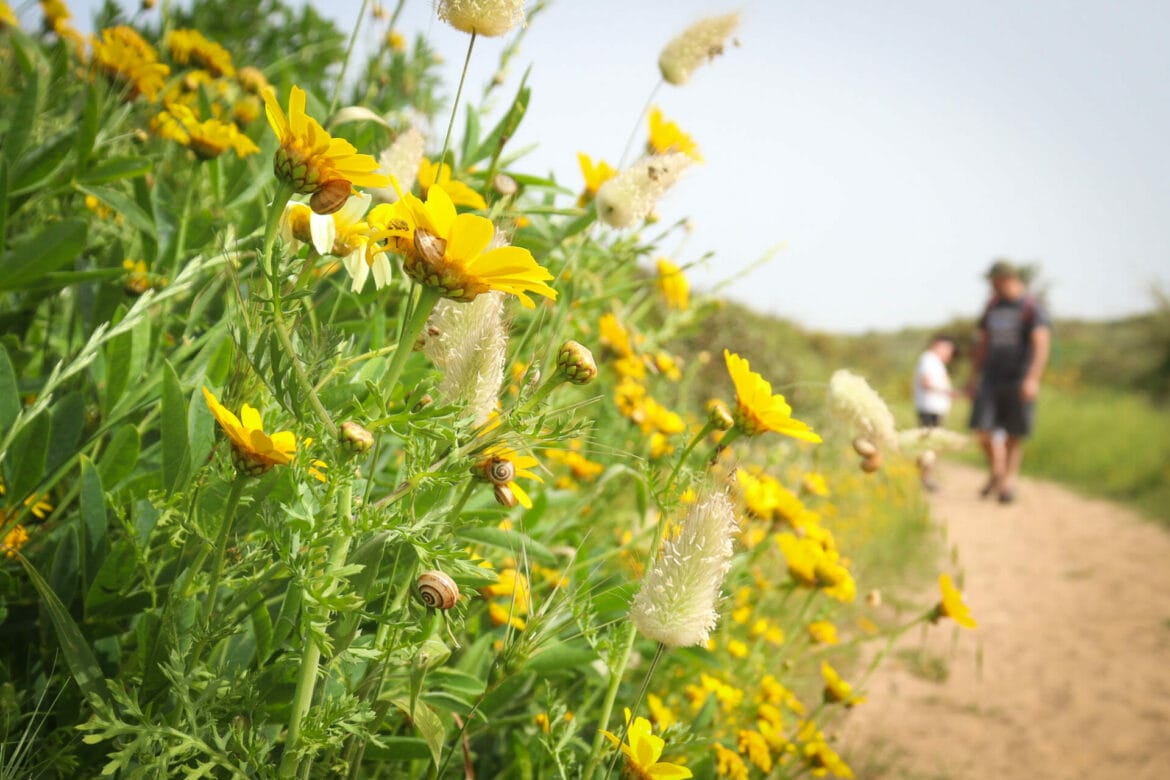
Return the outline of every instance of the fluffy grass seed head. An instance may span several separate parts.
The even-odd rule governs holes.
[[[850,426],[858,433],[865,434],[883,450],[896,451],[898,443],[893,415],[882,398],[868,383],[864,378],[845,369],[839,369],[832,375],[829,385],[828,400],[830,412],[834,417]]]
[[[504,294],[494,291],[479,296],[469,303],[442,299],[436,306],[429,323],[434,335],[427,336],[423,350],[443,376],[438,388],[439,394],[449,402],[460,401],[465,402],[477,428],[488,421],[499,397],[503,382],[507,347],[507,328],[504,316]]]
[[[525,24],[524,0],[439,0],[437,7],[438,16],[457,30],[470,34],[491,37],[501,36],[516,26]]]
[[[605,182],[598,188],[595,200],[598,215],[606,224],[619,229],[632,227],[644,220],[651,212],[659,199],[669,190],[693,161],[686,153],[673,152],[668,154],[646,156]]]
[[[937,453],[943,452],[958,451],[966,448],[970,442],[969,437],[961,433],[938,427],[924,427],[897,431],[896,437],[899,451],[909,456],[917,456],[929,451]]]
[[[390,146],[381,153],[378,158],[379,166],[378,171],[397,181],[404,190],[411,190],[420,166],[424,162],[425,148],[425,138],[417,128],[411,127],[397,136]],[[393,203],[398,200],[397,191],[391,186],[368,189],[370,193],[378,202]]]
[[[715,492],[694,504],[683,521],[677,536],[664,542],[661,556],[644,580],[631,606],[630,616],[640,633],[671,648],[704,645],[717,622],[718,614],[716,605],[733,553],[733,535],[739,530],[732,502],[725,492]]]
[[[669,42],[660,53],[659,66],[663,79],[669,83],[678,86],[686,84],[696,68],[724,52],[726,39],[734,32],[740,22],[737,12],[702,19],[689,27]]]
[[[377,172],[378,163],[372,156],[361,154],[346,140],[332,137],[318,122],[305,114],[306,96],[305,91],[294,85],[291,89],[287,116],[277,100],[274,90],[270,88],[263,91],[268,121],[281,143],[274,157],[274,171],[277,177],[293,187],[297,193],[316,195],[334,189],[345,189],[344,195],[349,195],[349,188],[355,185],[381,187],[390,183],[387,177]],[[330,213],[330,209],[322,208],[314,202],[313,209],[319,213]],[[345,204],[345,196],[335,200],[335,211]]]

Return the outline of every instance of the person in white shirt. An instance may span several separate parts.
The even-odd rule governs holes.
[[[950,409],[954,395],[947,367],[954,356],[956,345],[954,340],[946,336],[936,335],[932,339],[928,348],[919,357],[915,371],[913,393],[920,426],[933,427],[940,425]]]
[[[916,367],[913,385],[913,393],[919,424],[924,427],[935,427],[940,425],[950,409],[955,393],[952,387],[947,366],[955,356],[956,344],[952,338],[936,334],[931,340],[929,347],[920,355]],[[928,450],[919,457],[918,464],[922,483],[925,489],[933,492],[939,488],[933,476],[935,453]]]

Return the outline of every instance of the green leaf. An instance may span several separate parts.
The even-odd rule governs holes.
[[[105,497],[99,470],[87,456],[80,455],[80,517],[83,536],[81,568],[81,574],[83,587],[88,587],[91,579],[96,573],[103,560],[106,548],[107,519]]]
[[[61,168],[67,158],[74,150],[76,129],[69,129],[56,134],[13,164],[10,186],[13,194],[19,194],[39,188]]]
[[[61,650],[71,674],[82,691],[92,700],[107,701],[107,692],[102,683],[104,676],[89,646],[76,623],[60,600],[35,568],[22,554],[15,554],[38,592],[53,625]]]
[[[265,603],[261,601],[253,611],[251,615],[251,623],[256,645],[256,659],[266,659],[273,648],[272,642],[273,638],[273,625],[271,616]]]
[[[18,289],[49,271],[54,270],[76,259],[86,247],[87,223],[77,219],[67,219],[47,225],[36,234],[23,236],[13,241],[11,248],[0,257],[0,289]]]
[[[503,148],[515,133],[527,111],[531,90],[526,84],[527,77],[526,73],[508,110],[504,116],[488,136],[482,142],[474,154],[472,159],[463,163],[464,167],[487,158],[499,155]]]
[[[101,482],[112,489],[133,472],[140,450],[140,436],[135,425],[128,423],[121,426],[115,431],[98,463],[98,469]]]
[[[429,758],[432,754],[427,742],[420,738],[396,736],[384,737],[379,736],[378,744],[367,744],[363,755],[367,761],[386,762],[408,761]]]
[[[463,539],[496,547],[509,552],[515,556],[522,548],[526,548],[530,556],[544,564],[556,564],[558,560],[556,555],[545,546],[525,534],[515,530],[506,530],[490,527],[468,527],[458,530],[458,536]]]
[[[8,194],[9,166],[6,158],[0,157],[0,249],[7,245],[7,221],[9,208],[8,203]]]
[[[169,362],[164,362],[163,375],[163,389],[161,407],[161,432],[163,488],[170,494],[180,487],[190,466],[189,440],[187,422],[187,399],[177,374]]]
[[[6,459],[7,490],[14,500],[21,500],[31,494],[44,476],[51,422],[50,414],[42,412],[32,419],[19,433],[8,451]]]
[[[432,707],[421,701],[416,701],[412,712],[410,700],[406,698],[395,698],[391,703],[405,714],[412,722],[417,733],[426,743],[430,751],[432,760],[436,766],[439,764],[445,739],[445,728],[442,721]]]
[[[87,185],[102,184],[122,179],[144,176],[151,171],[153,164],[149,158],[123,156],[110,158],[94,166],[80,177],[80,182]]]
[[[89,161],[100,125],[100,110],[101,94],[96,82],[88,85],[86,92],[86,101],[80,122],[76,145],[76,151],[77,163],[79,170],[84,170]]]
[[[150,348],[150,318],[144,318],[129,331],[121,334],[110,341],[105,350],[106,375],[104,403],[104,410],[108,415],[115,409],[127,386],[131,383],[137,383],[145,368]],[[120,322],[124,313],[124,307],[120,307],[114,319],[115,323]]]
[[[75,453],[85,424],[86,404],[80,392],[74,391],[54,399],[50,427],[50,438],[47,451],[46,470],[51,472],[64,463]]]
[[[64,604],[71,604],[76,596],[78,585],[78,574],[81,568],[80,549],[76,525],[69,525],[59,537],[50,572],[49,580],[54,591]]]
[[[41,77],[41,69],[48,70],[37,49],[27,50],[20,39],[12,37],[13,48],[17,55],[17,60],[25,83],[19,91],[17,100],[11,105],[12,111],[9,115],[9,125],[4,137],[3,151],[7,160],[13,162],[22,155],[34,124],[40,116],[46,90],[44,81]]]
[[[94,185],[79,185],[78,189],[86,194],[92,195],[123,216],[132,226],[141,231],[153,240],[157,240],[156,227],[154,221],[135,201],[128,196],[111,188]]]
[[[120,604],[124,603],[124,593],[137,578],[135,572],[137,561],[133,544],[129,539],[123,538],[115,542],[94,577],[85,599],[85,609],[88,614],[92,614],[108,604],[115,603]]]
[[[0,430],[8,431],[20,412],[19,392],[15,372],[6,349],[0,344]]]

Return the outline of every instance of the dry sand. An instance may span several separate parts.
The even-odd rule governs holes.
[[[1154,780],[1170,779],[1170,532],[1110,502],[1085,498],[1051,483],[1024,479],[1013,506],[976,498],[983,479],[980,471],[947,463],[942,472],[943,488],[931,498],[932,515],[947,526],[949,542],[958,546],[964,594],[980,627],[956,635],[952,623],[908,634],[867,686],[868,702],[852,713],[840,730],[842,754],[852,759],[858,777],[909,780],[1034,780],[1038,778]],[[932,681],[906,659],[914,652],[945,672],[945,679]]]

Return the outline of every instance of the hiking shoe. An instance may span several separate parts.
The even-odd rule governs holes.
[[[998,500],[999,504],[1012,504],[1015,500],[1015,494],[1013,489],[1004,489],[999,493]]]
[[[997,486],[997,480],[993,477],[988,480],[988,481],[981,489],[979,493],[979,498],[988,498],[995,490]]]

